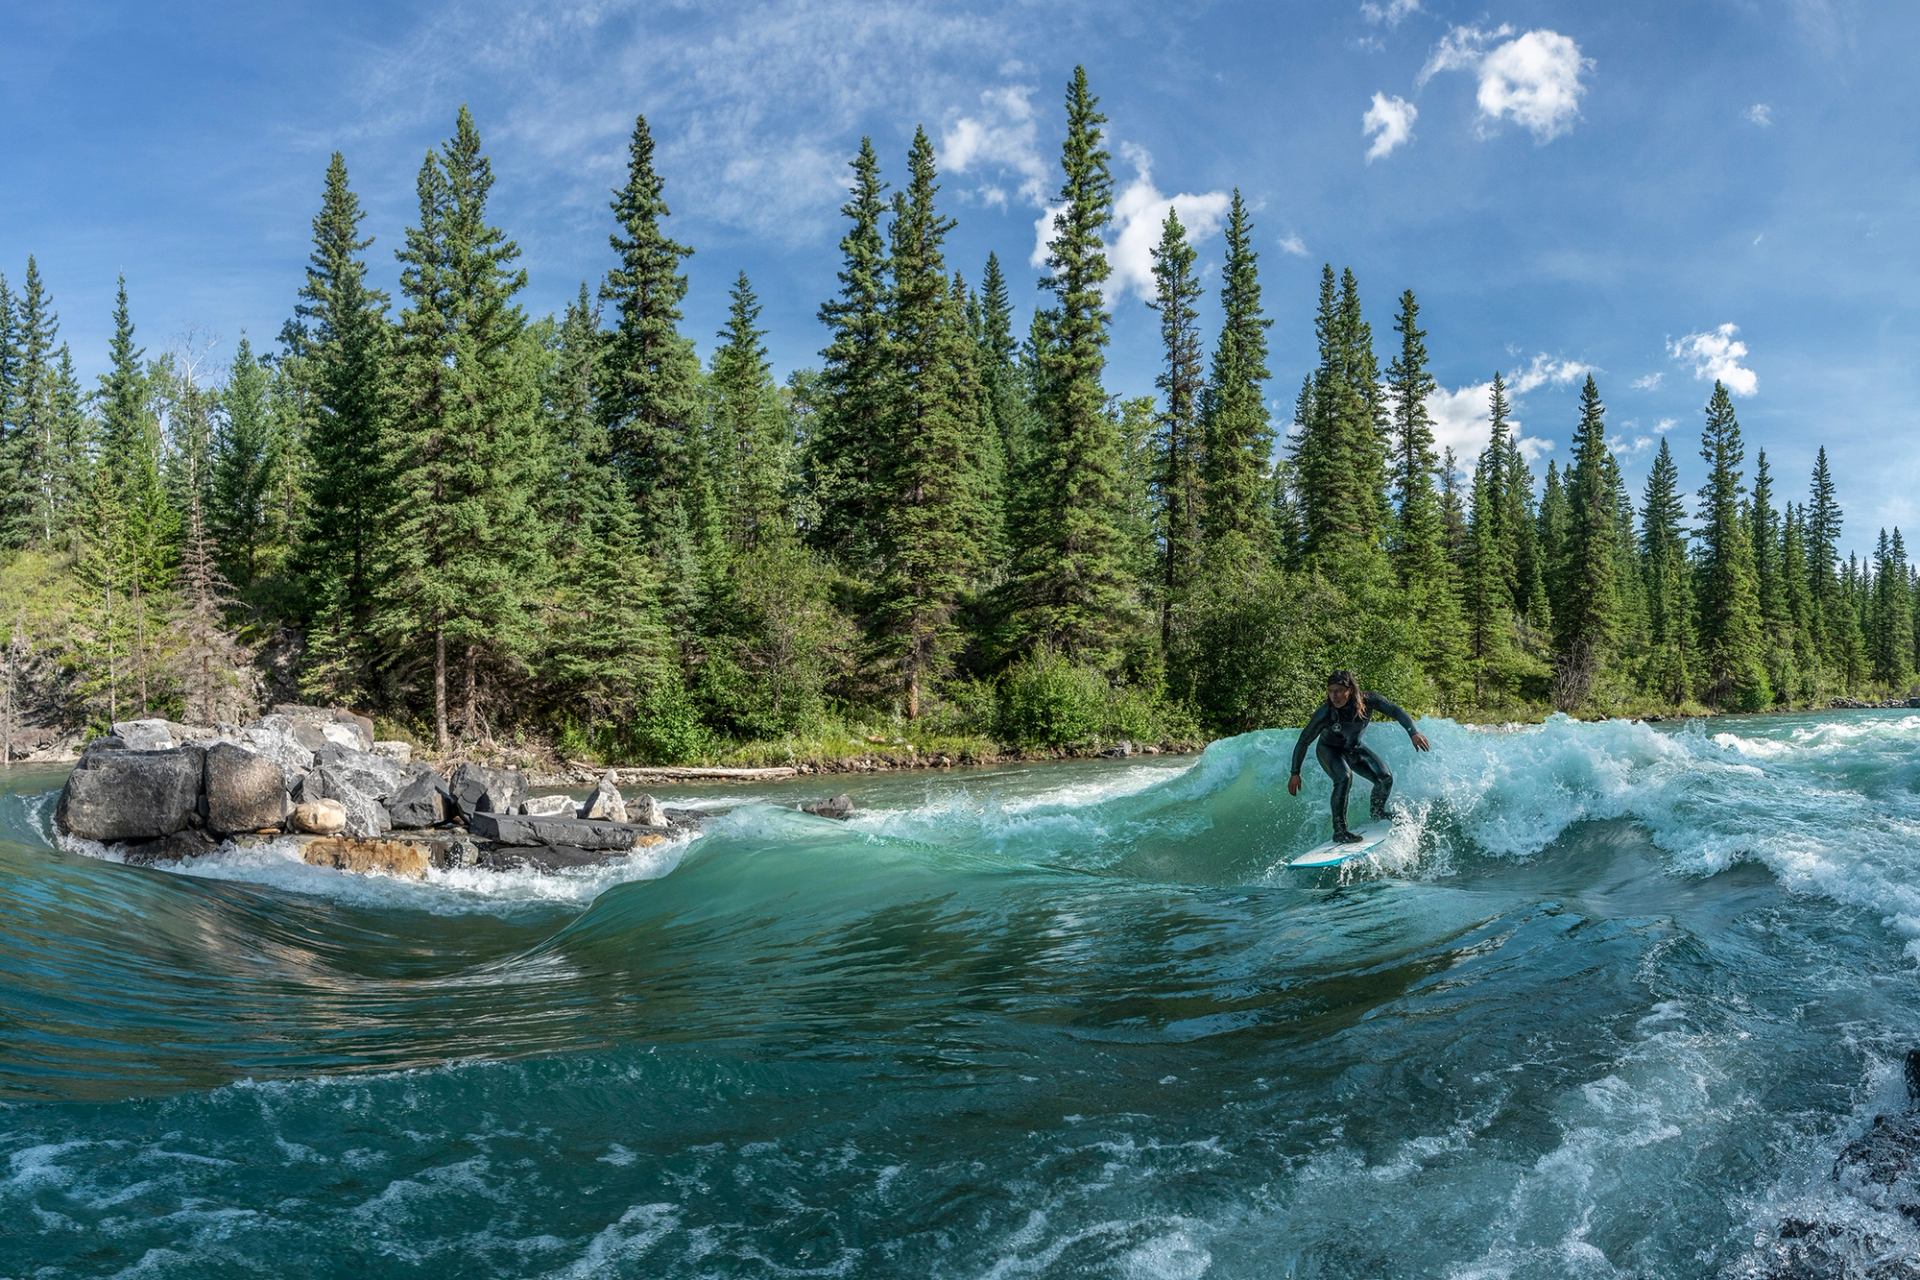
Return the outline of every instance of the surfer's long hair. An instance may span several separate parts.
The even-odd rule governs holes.
[[[1340,669],[1329,676],[1327,683],[1329,688],[1343,687],[1350,691],[1352,705],[1356,715],[1363,718],[1368,715],[1364,695],[1355,676],[1350,670]]]

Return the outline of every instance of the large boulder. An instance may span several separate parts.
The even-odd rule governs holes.
[[[413,748],[410,743],[400,740],[381,740],[373,742],[371,749],[373,753],[390,759],[403,766],[410,765],[412,761]]]
[[[338,801],[346,811],[345,835],[360,838],[373,838],[384,834],[393,828],[391,817],[376,797],[359,787],[346,770],[331,764],[323,764],[312,771],[301,782],[299,799],[303,802],[327,799]]]
[[[371,751],[374,743],[374,725],[370,719],[342,709],[333,709],[296,704],[279,704],[272,708],[273,714],[287,719],[300,729],[306,742],[316,751],[322,746],[330,744],[360,751]]]
[[[329,743],[315,753],[315,768],[324,767],[332,769],[359,790],[377,800],[384,801],[404,787],[417,770],[399,764],[388,758],[368,752]]]
[[[656,828],[664,828],[670,826],[672,820],[656,798],[646,793],[640,793],[627,801],[627,821],[642,826]]]
[[[55,817],[58,830],[77,837],[104,842],[143,841],[169,836],[186,828],[196,819],[202,780],[202,752],[196,747],[160,751],[108,750],[87,752],[70,774],[59,799]]]
[[[600,780],[595,790],[580,807],[578,814],[581,819],[600,820],[626,823],[629,816],[626,803],[616,783],[616,775],[610,769]]]
[[[322,835],[339,835],[345,831],[348,816],[346,808],[340,801],[332,799],[318,799],[294,804],[288,823],[294,831]]]
[[[524,778],[518,770],[497,769],[469,762],[459,765],[448,778],[449,790],[460,817],[470,820],[479,813],[512,814],[523,804],[527,794]]]
[[[848,793],[841,793],[828,799],[802,804],[801,810],[812,815],[842,820],[850,819],[856,809]]]
[[[279,764],[290,786],[315,766],[314,748],[302,741],[294,723],[285,716],[268,715],[240,730],[236,736],[238,744]]]
[[[469,816],[469,826],[474,836],[506,845],[521,846],[571,847],[592,851],[628,851],[664,837],[668,832],[662,828],[560,817],[531,817],[479,812]]]
[[[423,879],[434,862],[434,848],[426,842],[410,840],[364,839],[345,837],[323,837],[305,843],[301,849],[302,860],[309,864],[360,873],[381,873],[412,879]]]
[[[385,804],[394,825],[401,828],[422,828],[435,826],[447,820],[450,812],[450,800],[445,779],[431,768],[423,768],[386,799]]]
[[[207,741],[215,737],[217,732],[209,728],[180,724],[157,717],[113,723],[113,734],[126,744],[127,749],[142,751],[155,751],[168,750],[191,743]]]
[[[158,839],[125,844],[120,849],[122,860],[129,865],[148,865],[164,862],[173,862],[202,856],[215,852],[220,846],[219,842],[203,830],[191,827]]]
[[[576,805],[569,795],[562,793],[528,797],[521,806],[521,811],[524,815],[532,817],[574,817],[576,812]]]
[[[264,756],[231,743],[219,742],[206,749],[204,766],[205,826],[213,833],[223,835],[279,827],[288,813],[289,800],[285,776],[280,765]]]

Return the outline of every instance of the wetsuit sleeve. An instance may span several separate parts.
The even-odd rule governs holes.
[[[1297,740],[1292,754],[1291,775],[1300,774],[1308,748],[1326,728],[1328,712],[1327,704],[1323,703],[1316,710]]]
[[[1369,692],[1364,695],[1369,712],[1385,714],[1394,720],[1411,735],[1416,731],[1415,723],[1407,712],[1380,694]]]

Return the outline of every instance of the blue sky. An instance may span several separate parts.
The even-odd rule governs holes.
[[[1398,291],[1415,289],[1428,327],[1443,438],[1477,449],[1487,379],[1500,368],[1518,388],[1516,415],[1544,457],[1565,457],[1580,376],[1594,371],[1636,488],[1663,430],[1696,485],[1698,427],[1714,374],[1728,378],[1752,450],[1767,448],[1784,493],[1802,496],[1816,446],[1827,445],[1848,514],[1847,546],[1867,550],[1878,525],[1920,526],[1919,110],[1920,6],[1829,0],[1616,0],[1606,3],[1420,0],[946,5],[853,0],[696,4],[569,0],[548,4],[36,5],[0,1],[0,269],[15,283],[34,252],[84,373],[101,370],[115,274],[126,273],[141,339],[152,352],[187,339],[270,341],[293,304],[329,151],[341,149],[367,213],[376,273],[390,288],[420,159],[470,103],[495,166],[494,216],[524,248],[530,311],[553,311],[610,265],[608,200],[637,111],[653,124],[677,237],[693,245],[687,329],[708,352],[738,270],[754,279],[780,372],[817,361],[817,305],[833,291],[846,160],[867,132],[897,181],[915,124],[925,124],[941,153],[952,265],[974,279],[989,248],[1008,266],[1022,318],[1033,302],[1035,227],[1057,179],[1064,85],[1080,61],[1107,111],[1121,201],[1110,390],[1152,390],[1155,318],[1142,301],[1146,249],[1169,199],[1198,233],[1208,284],[1217,284],[1220,210],[1236,184],[1253,204],[1274,348],[1272,398],[1283,416],[1311,360],[1313,298],[1322,261],[1356,269],[1384,359]]]

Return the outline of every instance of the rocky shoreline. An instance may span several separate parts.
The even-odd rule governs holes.
[[[350,712],[285,704],[250,725],[207,727],[144,719],[114,725],[114,734],[87,743],[60,793],[53,821],[60,836],[100,844],[128,863],[166,863],[236,848],[287,840],[309,864],[419,878],[432,869],[559,871],[604,863],[698,831],[699,811],[664,808],[651,794],[624,795],[609,770],[582,804],[565,795],[530,796],[524,773],[465,761],[445,773],[412,760],[408,744],[374,740],[372,722]]]

